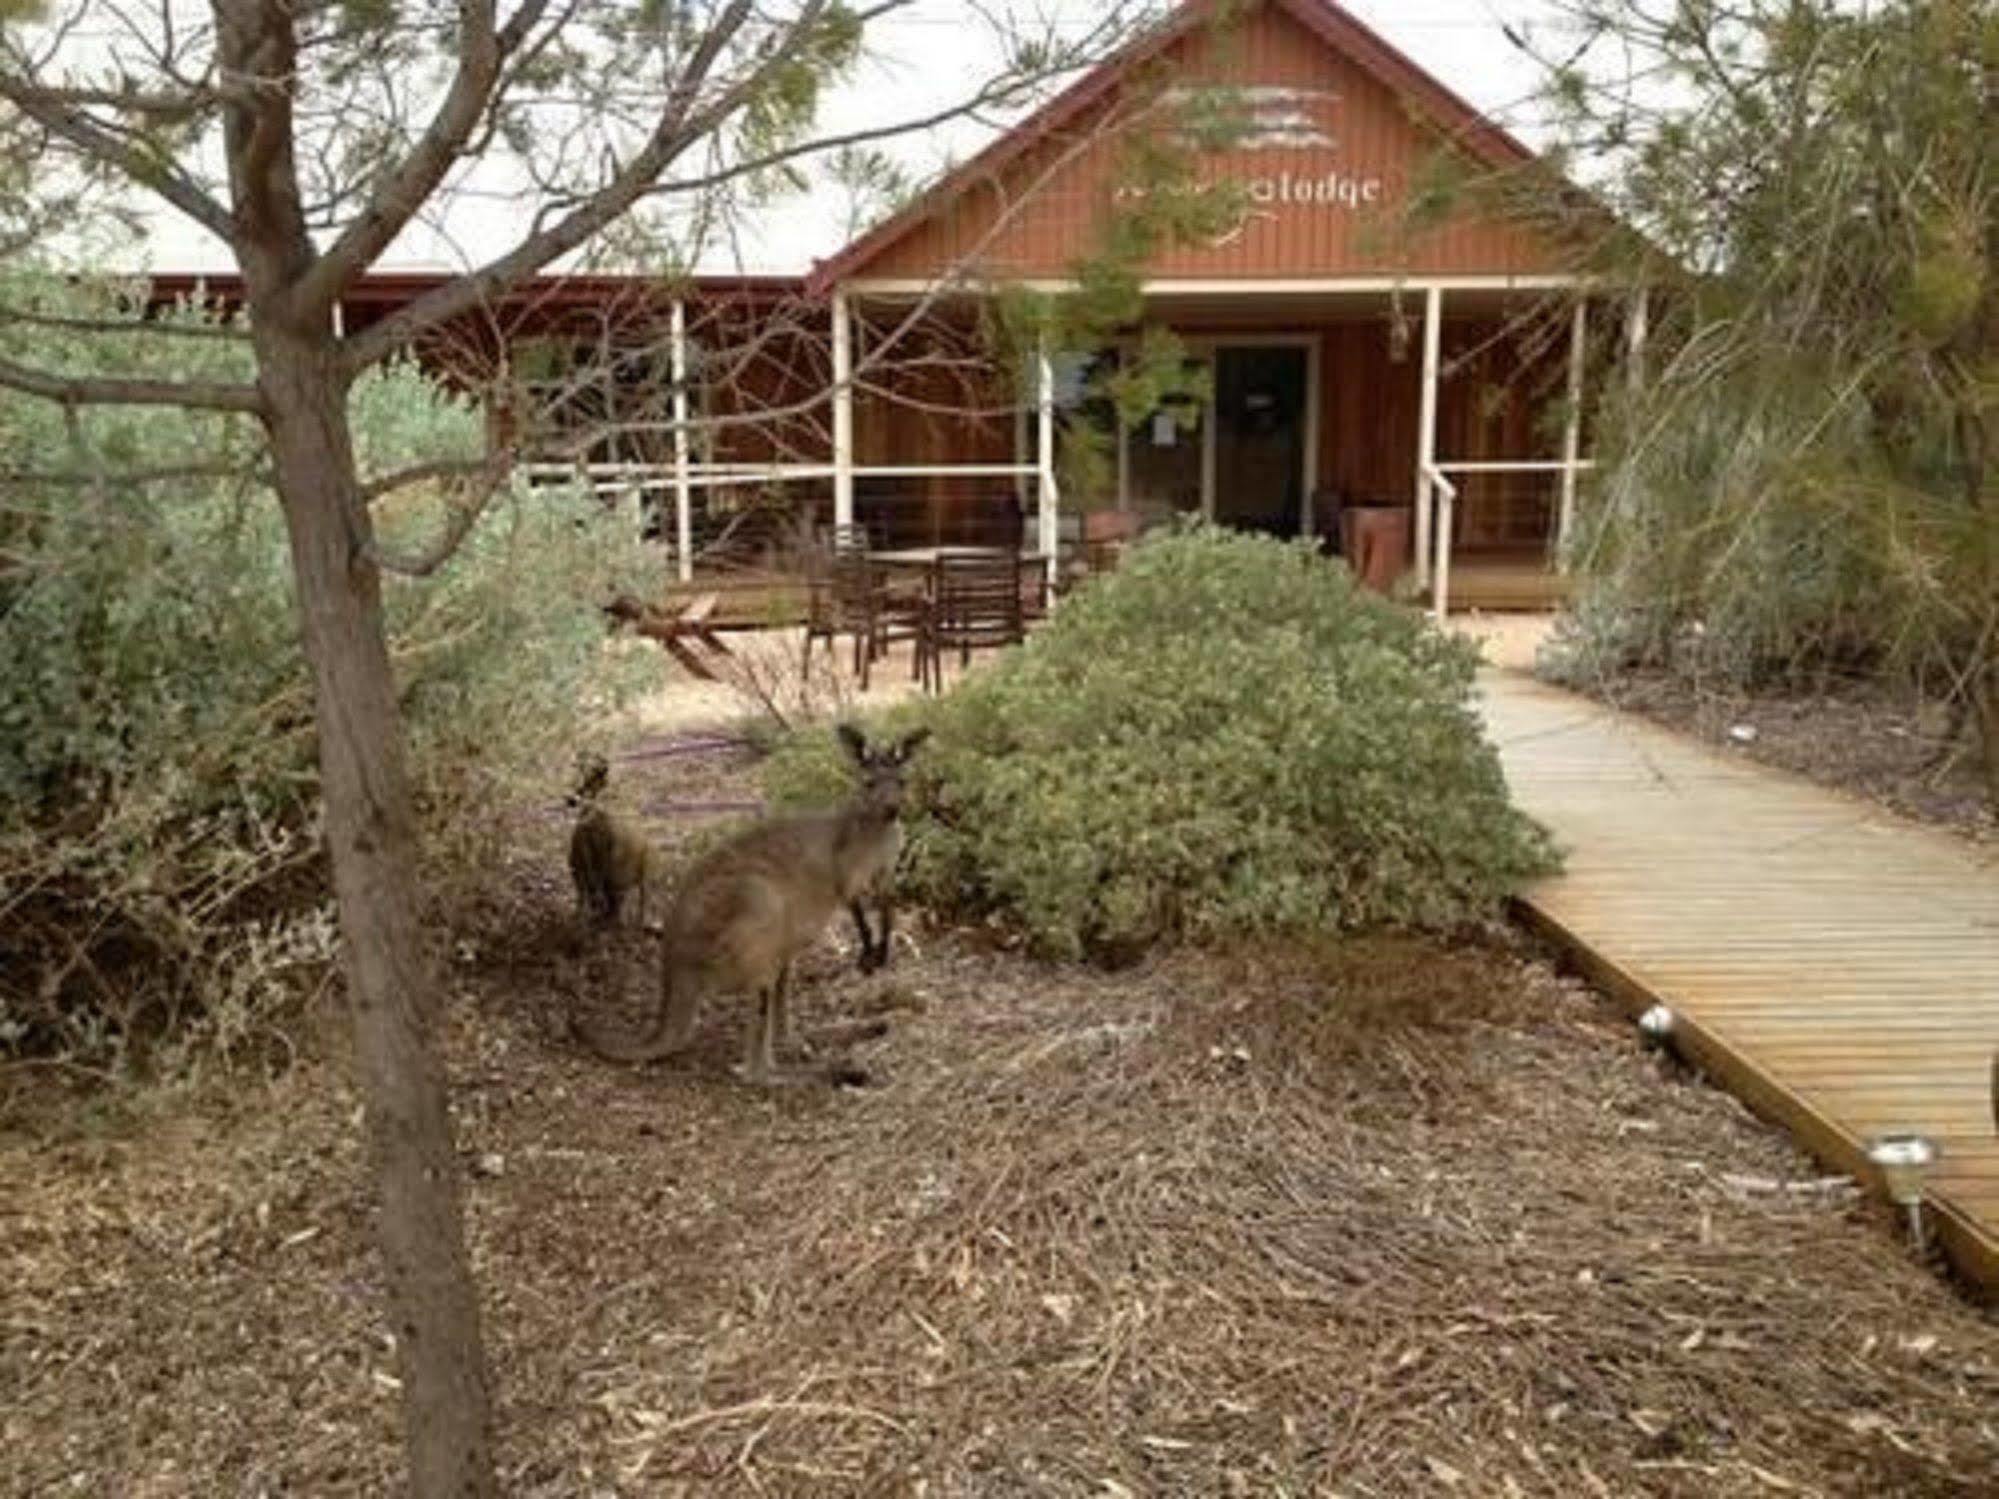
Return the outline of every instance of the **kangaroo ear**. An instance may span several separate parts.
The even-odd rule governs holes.
[[[868,750],[865,734],[850,723],[842,723],[837,726],[836,733],[840,741],[856,764],[862,766],[868,764]]]
[[[912,731],[903,737],[896,747],[894,753],[898,762],[907,761],[919,747],[931,737],[931,731],[927,726]]]

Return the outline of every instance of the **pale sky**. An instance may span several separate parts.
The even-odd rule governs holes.
[[[1535,70],[1503,36],[1500,24],[1549,23],[1553,0],[1349,0],[1346,8],[1465,99],[1534,144],[1536,132],[1523,107],[1535,85]],[[970,93],[995,66],[991,38],[970,23],[974,12],[959,0],[922,0],[870,31],[870,59],[825,102],[821,128],[832,132],[921,114]],[[759,213],[756,240],[704,257],[702,270],[801,273],[847,239],[842,205],[822,192],[792,199]],[[414,225],[378,263],[378,270],[458,269],[491,255],[517,234],[520,215],[496,181],[477,197],[455,200],[440,224]],[[132,245],[133,262],[118,269],[205,271],[233,266],[222,245],[179,216],[162,211],[148,240]],[[980,148],[993,128],[963,120],[952,128],[894,140],[885,148],[926,182],[944,165]],[[1011,0],[1029,13],[1086,24],[1091,0]]]

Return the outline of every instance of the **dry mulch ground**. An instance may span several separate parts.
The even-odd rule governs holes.
[[[921,934],[888,974],[862,980],[829,946],[800,984],[803,1024],[888,1012],[894,1028],[862,1053],[873,1087],[752,1092],[728,1079],[748,1007],[716,1007],[694,1056],[650,1070],[613,1069],[553,1038],[590,968],[573,954],[558,821],[537,820],[524,842],[516,902],[456,948],[447,1040],[500,1408],[505,1492],[520,1495],[1186,1495],[1987,1494],[1999,1487],[1999,1327],[1899,1245],[1886,1221],[1726,1098],[1643,1051],[1602,1003],[1525,952],[1379,939],[1286,958],[1164,957],[1116,974],[1039,965],[966,934]],[[114,1495],[387,1494],[396,1475],[394,1365],[379,1313],[355,1098],[331,1059],[308,1061],[270,1084],[148,1102],[91,1127],[73,1102],[0,1139],[1,1493]],[[646,761],[636,799],[723,799],[745,772],[730,755]],[[644,940],[622,943],[638,988]]]
[[[1819,692],[1762,691],[1755,693],[1693,682],[1683,676],[1661,671],[1634,671],[1599,684],[1593,696],[1723,748],[1877,802],[1905,816],[1943,826],[1975,839],[1999,839],[1999,825],[1986,794],[1975,752],[1964,751],[1951,758],[1940,737],[1945,727],[1937,713],[1919,709],[1875,684],[1834,682]]]

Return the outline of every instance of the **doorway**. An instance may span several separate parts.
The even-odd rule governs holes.
[[[1214,427],[1211,487],[1211,515],[1222,524],[1284,537],[1298,536],[1304,527],[1308,392],[1310,387],[1308,349],[1294,344],[1221,345],[1214,350]]]
[[[1310,499],[1316,483],[1320,376],[1318,338],[1308,334],[1218,335],[1184,333],[1190,371],[1206,371],[1212,384],[1209,401],[1170,400],[1135,426],[1118,426],[1118,507],[1136,511],[1147,525],[1177,515],[1198,515],[1228,525],[1290,538],[1312,532]]]

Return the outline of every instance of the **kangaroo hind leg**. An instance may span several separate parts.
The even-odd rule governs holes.
[[[860,899],[849,900],[848,909],[853,920],[860,945],[859,967],[861,972],[868,973],[881,966],[879,939],[871,927],[867,917],[866,909]]]
[[[772,990],[773,998],[774,1045],[780,1054],[810,1054],[810,1045],[802,1040],[796,1028],[789,1005],[791,967],[787,962],[779,971]]]
[[[774,982],[758,992],[756,1017],[747,1033],[744,1059],[738,1071],[743,1080],[757,1086],[765,1087],[794,1083],[802,1080],[781,1070],[777,1062],[775,1048],[780,1006],[778,983]]]

